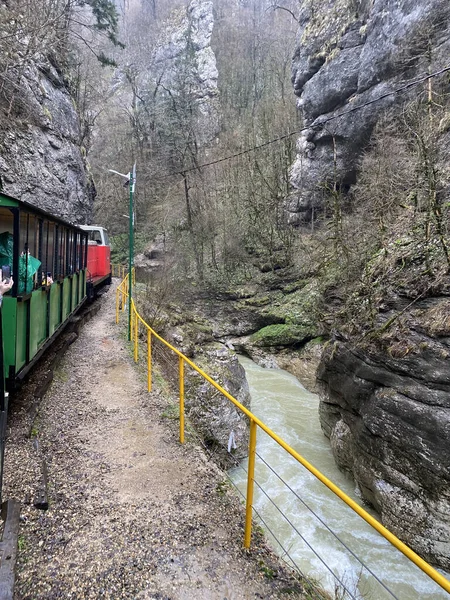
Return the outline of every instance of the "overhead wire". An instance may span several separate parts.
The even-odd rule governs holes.
[[[180,170],[164,176],[160,179],[164,179],[178,175],[184,175],[189,172],[198,171],[203,168],[218,164],[250,153],[266,147],[270,145],[311,129],[320,128],[332,121],[351,114],[391,96],[398,94],[412,87],[450,71],[450,65],[449,65],[437,71],[423,76],[393,90],[389,91],[363,103],[355,106],[338,114],[332,115],[324,119],[318,120],[320,117],[310,124],[299,129],[266,141],[262,143],[227,156],[191,167]]]

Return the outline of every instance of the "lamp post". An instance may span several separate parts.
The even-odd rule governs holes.
[[[128,301],[129,305],[128,318],[128,340],[131,341],[131,337],[132,309],[131,305],[132,295],[132,272],[134,260],[134,215],[134,205],[133,201],[136,179],[136,163],[134,163],[133,169],[126,175],[115,170],[109,169],[108,171],[116,174],[128,180],[124,185],[129,185],[129,250],[128,286],[129,296]]]

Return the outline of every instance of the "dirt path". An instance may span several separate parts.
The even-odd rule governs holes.
[[[34,440],[26,437],[26,411],[24,406],[13,410],[6,459],[4,497],[16,497],[23,503],[15,600],[66,599],[104,599],[243,600],[259,598],[301,598],[298,587],[261,543],[248,555],[242,550],[243,512],[239,503],[223,484],[224,476],[191,441],[182,447],[177,440],[177,422],[166,418],[168,400],[158,391],[148,394],[142,377],[132,362],[123,335],[123,329],[114,324],[114,295],[112,290],[100,300],[103,308],[84,328],[61,362],[54,381],[43,401],[33,430]],[[37,479],[36,446],[48,463],[50,505],[46,512],[32,506]]]

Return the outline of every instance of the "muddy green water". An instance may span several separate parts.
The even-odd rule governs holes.
[[[270,437],[258,430],[257,452],[295,492],[290,491],[259,458],[257,459],[256,480],[270,498],[289,519],[293,525],[287,523],[263,492],[255,487],[255,508],[282,544],[283,551],[272,537],[273,546],[288,560],[292,559],[305,575],[321,583],[327,590],[334,591],[335,581],[323,562],[338,576],[349,592],[345,597],[372,600],[398,599],[403,600],[448,600],[450,595],[409,561],[307,471],[293,460]],[[252,411],[276,433],[357,502],[361,503],[352,480],[337,469],[333,459],[328,441],[322,433],[318,417],[318,397],[304,389],[297,379],[285,371],[262,368],[246,358],[240,358],[249,382],[252,399]],[[393,593],[386,591],[327,530],[302,502],[307,504],[375,574]],[[235,483],[245,494],[246,480],[246,463],[229,473]],[[303,538],[292,528],[296,527]]]

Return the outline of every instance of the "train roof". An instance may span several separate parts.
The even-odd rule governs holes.
[[[100,225],[80,225],[79,227],[84,230],[86,231],[97,230],[102,230],[106,231],[108,230],[104,227]]]
[[[0,207],[23,208],[30,212],[62,225],[75,229],[82,230],[80,226],[52,214],[28,202],[17,199],[10,195],[0,191]]]

